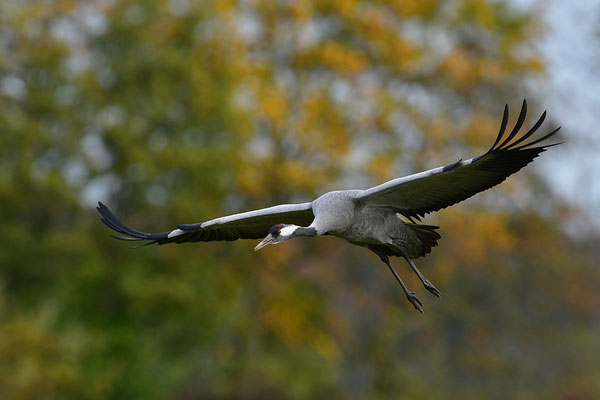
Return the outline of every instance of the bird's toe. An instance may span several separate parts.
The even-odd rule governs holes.
[[[424,282],[424,287],[431,293],[439,298],[440,296],[441,298],[441,293],[430,281],[426,280]]]
[[[407,294],[407,298],[410,303],[420,312],[423,313],[423,304],[420,299],[416,296],[414,292],[408,292]]]

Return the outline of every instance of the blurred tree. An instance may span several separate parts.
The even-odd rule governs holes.
[[[600,348],[598,336],[597,249],[561,234],[559,220],[573,212],[554,200],[537,180],[523,174],[494,191],[432,218],[443,226],[443,244],[423,263],[444,293],[443,301],[428,300],[425,317],[417,316],[402,302],[400,290],[372,256],[332,239],[301,241],[249,257],[252,243],[171,246],[132,251],[111,240],[90,206],[106,199],[128,223],[150,231],[280,202],[305,201],[333,187],[365,187],[395,176],[452,161],[490,145],[504,100],[516,104],[524,97],[523,82],[544,70],[532,44],[541,28],[533,15],[519,13],[505,2],[483,0],[363,2],[348,1],[97,1],[85,2],[0,2],[0,209],[2,213],[0,265],[0,397],[5,398],[391,398],[491,398],[593,398],[599,395],[600,369],[590,348]]]

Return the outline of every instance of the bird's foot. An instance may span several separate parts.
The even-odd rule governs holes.
[[[424,287],[431,293],[439,298],[441,295],[440,291],[429,281],[426,278],[423,282]]]
[[[414,292],[410,291],[408,292],[407,293],[407,297],[408,301],[412,303],[415,308],[416,309],[420,312],[423,313],[423,304],[420,300],[415,294]]]

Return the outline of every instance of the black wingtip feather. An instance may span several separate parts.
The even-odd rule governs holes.
[[[559,125],[559,127],[542,137],[532,142],[528,143],[525,144],[518,147],[511,148],[510,150],[515,151],[523,150],[528,148],[529,149],[534,149],[530,147],[530,146],[534,145],[543,141],[551,137],[558,132],[561,128]],[[541,147],[550,147],[550,145],[545,145]]]
[[[130,241],[137,240],[158,240],[167,238],[169,232],[166,232],[154,234],[147,233],[135,230],[122,223],[102,202],[98,202],[98,206],[97,209],[101,216],[101,221],[111,229],[126,236],[114,235],[110,235],[113,237],[120,240],[126,240]]]
[[[509,114],[508,108],[508,104],[505,104],[504,112],[503,113],[503,117],[500,128],[499,133],[494,143],[488,151],[488,153],[494,150],[496,146],[500,141],[502,138],[507,126]]]
[[[566,142],[562,141],[560,142],[554,143],[542,146],[542,147],[545,151],[547,148],[553,147],[564,143]]]
[[[507,138],[496,148],[497,150],[501,149],[511,141],[515,136],[521,128],[525,120],[525,119],[527,112],[527,103],[525,99],[524,98],[521,110],[518,118],[513,129]]]
[[[112,234],[110,236],[116,239],[128,241],[139,241],[144,239],[132,237],[128,237]]]
[[[529,131],[525,133],[522,137],[505,147],[506,150],[510,149],[527,139],[534,133],[538,130],[545,120],[547,113],[548,112],[544,111],[541,116],[535,124],[531,127]]]

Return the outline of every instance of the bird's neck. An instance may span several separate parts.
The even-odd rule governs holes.
[[[308,236],[310,237],[319,235],[316,229],[312,227],[298,227],[293,231],[293,236]]]

